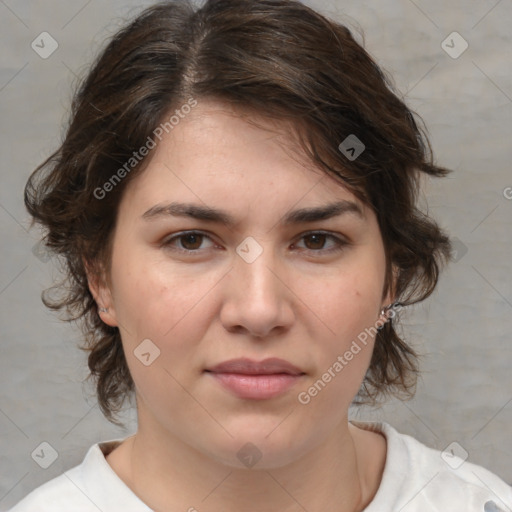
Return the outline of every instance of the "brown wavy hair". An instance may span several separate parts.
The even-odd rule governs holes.
[[[334,178],[375,211],[384,242],[386,257],[385,296],[395,277],[394,297],[404,306],[425,300],[435,289],[441,267],[451,256],[450,240],[437,224],[416,206],[422,175],[442,177],[451,171],[435,165],[427,133],[420,118],[406,106],[387,74],[380,68],[344,25],[332,21],[297,1],[277,0],[207,0],[200,8],[185,0],[161,2],[144,10],[111,38],[75,91],[69,123],[62,145],[34,170],[27,183],[24,198],[30,215],[47,230],[43,241],[48,251],[59,256],[63,264],[63,281],[42,293],[42,301],[53,310],[64,310],[66,320],[78,322],[84,333],[90,376],[96,380],[96,393],[101,411],[110,422],[121,425],[117,418],[126,398],[135,390],[122,347],[119,330],[102,322],[88,284],[85,263],[99,275],[110,268],[112,234],[123,189],[150,163],[151,151],[99,200],[97,191],[153,136],[155,130],[175,109],[193,99],[216,98],[273,119],[292,121],[303,149],[314,164]],[[355,403],[375,403],[379,397],[391,394],[405,398],[413,396],[418,373],[418,354],[395,331],[396,316],[378,331],[371,362]],[[353,133],[366,145],[359,158],[351,160],[339,150],[340,142]]]

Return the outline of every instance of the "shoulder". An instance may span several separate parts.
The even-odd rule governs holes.
[[[86,512],[93,511],[97,512],[98,508],[88,499],[87,495],[83,493],[81,489],[84,485],[83,479],[81,474],[82,463],[55,478],[43,484],[32,491],[13,507],[9,512],[60,512],[68,511],[72,509],[78,512]]]
[[[467,512],[510,512],[512,508],[512,488],[499,477],[481,466],[472,463],[457,454],[464,455],[456,445],[450,446],[443,452],[429,447],[412,437],[398,432],[387,423],[356,423],[357,426],[380,432],[387,438],[387,455],[381,484],[373,500],[364,512],[369,512],[399,509],[403,512],[431,512],[441,510]]]
[[[454,507],[454,503],[458,503],[456,510],[487,512],[499,512],[512,510],[512,488],[499,477],[483,467],[470,462],[466,459],[467,453],[462,452],[463,448],[450,445],[443,452],[426,446],[409,435],[399,434],[408,450],[411,462],[417,469],[411,473],[411,479],[417,486],[424,485],[415,499],[419,502],[436,502],[436,504]]]
[[[124,440],[117,439],[95,444],[90,447],[82,463],[65,472],[35,489],[13,507],[9,512],[84,512],[98,512],[98,510],[110,511],[115,510],[144,512],[151,511],[123,482],[106,461],[106,456]]]

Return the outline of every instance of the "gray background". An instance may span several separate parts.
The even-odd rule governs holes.
[[[512,86],[512,0],[434,1],[407,0],[319,1],[307,2],[319,10],[364,31],[366,48],[392,76],[411,107],[423,117],[428,127],[438,163],[456,170],[449,178],[427,181],[422,202],[456,241],[459,259],[447,268],[433,297],[403,315],[405,335],[425,355],[422,362],[423,373],[415,399],[404,404],[396,400],[378,410],[359,410],[354,419],[382,419],[440,451],[455,440],[469,453],[469,460],[484,466],[512,484],[512,373],[509,366],[512,359],[512,274],[510,265],[512,204],[511,156]],[[113,426],[100,415],[92,386],[81,385],[87,374],[85,355],[75,347],[81,332],[61,322],[40,303],[40,293],[55,277],[54,264],[32,253],[39,233],[28,230],[28,217],[22,202],[22,191],[30,171],[57,147],[68,112],[72,88],[106,38],[119,28],[123,19],[136,13],[149,2],[84,0],[35,2],[0,0],[0,82],[1,158],[0,215],[2,263],[0,273],[1,356],[0,363],[0,511],[6,510],[34,488],[80,462],[91,445],[102,440],[124,437],[135,431],[135,412],[127,410],[128,429],[124,431]],[[60,47],[46,60],[37,55],[30,43],[44,30],[56,39]],[[30,455],[43,440],[53,445],[59,457],[48,469],[41,469]],[[440,45],[452,31],[458,31],[470,46],[459,58],[451,58]]]

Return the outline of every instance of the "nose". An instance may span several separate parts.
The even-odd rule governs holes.
[[[265,338],[276,335],[290,328],[294,320],[293,300],[295,296],[289,285],[289,273],[277,261],[270,247],[266,248],[252,261],[236,254],[231,271],[226,275],[225,288],[221,313],[221,322],[229,332],[238,333],[257,338]]]

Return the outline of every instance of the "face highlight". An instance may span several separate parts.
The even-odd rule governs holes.
[[[160,142],[148,167],[128,185],[121,202],[113,242],[110,290],[102,290],[109,313],[101,318],[120,329],[127,362],[136,387],[140,430],[154,431],[163,436],[179,440],[195,450],[227,465],[244,467],[237,453],[249,441],[262,452],[261,467],[280,467],[306,454],[335,432],[337,426],[347,421],[348,407],[359,388],[371,359],[373,340],[369,340],[306,405],[298,400],[299,394],[309,389],[350,347],[361,332],[377,323],[382,306],[392,302],[392,296],[383,297],[385,270],[384,248],[375,214],[341,184],[291,153],[287,125],[260,121],[270,129],[257,128],[224,104],[200,100],[198,106]],[[207,370],[220,363],[241,357],[259,361],[269,358],[283,359],[302,372],[286,390],[266,399],[243,398],[229,390]]]

